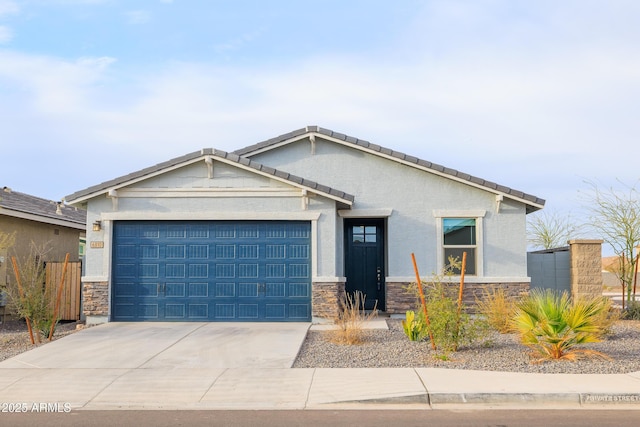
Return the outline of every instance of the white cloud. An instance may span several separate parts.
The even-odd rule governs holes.
[[[84,57],[80,58],[75,62],[79,65],[84,67],[100,69],[101,70],[106,68],[118,60],[116,58],[104,56],[105,57]]]
[[[69,124],[73,123],[73,115],[79,113],[85,114],[88,109],[98,108],[93,99],[94,91],[100,88],[98,84],[107,65],[115,60],[111,58],[86,58],[79,60],[75,63],[45,56],[29,55],[6,51],[0,53],[0,81],[8,81],[13,89],[11,93],[16,97],[15,102],[27,106],[32,114],[50,114],[63,120],[70,120]]]
[[[541,35],[542,43],[519,50],[526,41],[539,43],[531,27],[518,27],[518,41],[508,40],[509,34],[495,36],[501,46],[464,37],[445,43],[441,52],[420,54],[420,43],[410,45],[410,53],[404,56],[402,42],[397,53],[369,57],[356,55],[281,58],[267,66],[253,63],[248,67],[221,67],[205,63],[152,63],[146,68],[107,56],[83,58],[74,61],[0,51],[0,87],[9,88],[0,99],[0,114],[13,113],[17,119],[0,129],[0,140],[34,140],[61,147],[59,156],[77,167],[78,178],[67,182],[67,193],[208,145],[229,151],[307,125],[324,126],[547,198],[551,206],[566,203],[585,178],[637,178],[637,159],[626,154],[636,146],[640,125],[635,116],[640,98],[640,58],[634,37],[585,38],[579,40]],[[445,13],[465,18],[456,29],[473,28],[477,14],[451,8]],[[238,49],[260,33],[241,36],[219,49]],[[77,161],[69,160],[78,153],[84,157]]]
[[[47,2],[52,3],[67,5],[82,4],[104,4],[112,2],[114,0],[46,0]]]
[[[9,0],[0,0],[0,18],[6,15],[14,14],[19,13],[20,9],[17,3],[13,1]]]
[[[13,33],[11,29],[5,26],[0,25],[0,44],[3,44],[7,43],[11,41],[13,37]]]
[[[149,11],[143,10],[131,10],[133,11],[128,11],[124,13],[127,19],[127,23],[135,25],[144,24],[148,23],[151,19],[151,15]]]
[[[263,30],[262,28],[253,31],[245,33],[233,39],[214,45],[214,50],[219,53],[222,53],[230,51],[234,51],[240,49],[246,45],[252,42],[262,34]]]

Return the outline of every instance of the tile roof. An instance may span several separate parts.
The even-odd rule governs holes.
[[[11,216],[21,216],[17,213],[31,215],[41,218],[41,222],[49,223],[52,220],[67,222],[83,226],[86,224],[86,211],[65,205],[63,203],[45,199],[14,191],[7,187],[3,187],[0,191],[0,215],[3,214]]]
[[[215,158],[224,159],[232,163],[236,163],[262,173],[268,175],[287,181],[294,185],[308,188],[317,192],[326,194],[351,203],[355,200],[354,196],[344,192],[292,174],[272,168],[236,154],[223,151],[211,148],[206,148],[199,151],[193,152],[123,176],[95,185],[84,190],[79,191],[65,197],[65,199],[71,203],[75,203],[93,197],[99,193],[107,191],[112,188],[124,185],[130,182],[151,177],[167,169],[184,163],[193,161],[207,156],[211,156]]]
[[[251,155],[294,140],[301,139],[307,135],[315,134],[339,140],[346,144],[350,144],[357,148],[369,150],[398,160],[412,164],[420,168],[450,177],[459,181],[486,188],[490,191],[523,200],[528,204],[527,213],[540,209],[545,203],[544,199],[477,177],[399,152],[353,137],[316,126],[307,126],[307,127],[293,131],[235,151],[234,153],[241,156]]]

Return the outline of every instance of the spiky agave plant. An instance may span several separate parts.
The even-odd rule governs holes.
[[[605,331],[602,324],[602,312],[611,306],[604,296],[587,299],[579,299],[572,302],[567,292],[559,293],[549,289],[545,290],[535,289],[525,298],[518,303],[514,323],[520,335],[521,342],[533,350],[539,361],[547,359],[559,359],[572,361],[586,357],[599,357],[609,359],[605,354],[591,349],[578,348],[579,345],[601,341],[601,337]]]

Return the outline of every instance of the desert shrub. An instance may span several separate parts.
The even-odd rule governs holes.
[[[19,316],[28,319],[31,325],[35,341],[40,344],[43,335],[48,337],[53,317],[55,299],[53,295],[55,291],[53,287],[47,287],[45,283],[46,275],[43,260],[48,250],[47,245],[39,246],[32,243],[29,254],[22,259],[16,261],[20,282],[20,287],[17,280],[7,285],[7,293],[10,301]]]
[[[636,301],[630,301],[622,314],[622,318],[626,319],[627,320],[640,320],[640,302]]]
[[[457,351],[461,347],[471,345],[483,339],[486,335],[486,323],[479,319],[472,319],[462,306],[459,311],[457,299],[458,286],[438,281],[434,281],[427,286],[425,294],[426,302],[430,322],[430,329],[435,343],[438,356],[444,359],[448,358],[449,353]]]
[[[332,341],[341,344],[359,344],[363,342],[363,327],[365,323],[377,316],[377,305],[368,314],[365,310],[365,300],[366,296],[359,291],[356,291],[352,294],[346,292],[341,296],[340,307],[335,322],[338,328],[332,331]]]
[[[610,307],[608,298],[602,297],[576,300],[572,303],[567,292],[559,293],[549,289],[536,289],[518,303],[514,321],[520,336],[521,342],[532,350],[538,361],[550,359],[576,360],[583,357],[606,357],[603,353],[578,347],[582,344],[598,342],[604,333],[602,317],[604,311]]]
[[[461,262],[456,258],[449,257],[448,263],[444,268],[441,275],[434,275],[430,281],[422,281],[421,285],[423,290],[428,317],[428,322],[424,314],[417,283],[411,283],[405,290],[415,295],[418,308],[415,313],[419,313],[425,321],[415,323],[415,328],[423,327],[423,331],[414,334],[432,340],[432,346],[436,351],[436,357],[446,360],[451,352],[455,352],[461,347],[474,344],[486,338],[488,331],[486,322],[482,319],[474,319],[469,316],[462,302],[458,303],[459,285],[449,279],[461,269]]]
[[[490,289],[485,289],[483,293],[483,298],[476,301],[478,313],[483,316],[489,326],[502,334],[513,332],[514,328],[513,319],[516,312],[516,305],[517,301],[513,298],[508,297],[504,289],[497,287],[493,287]]]

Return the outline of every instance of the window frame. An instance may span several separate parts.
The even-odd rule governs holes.
[[[437,261],[438,271],[442,271],[446,265],[445,252],[445,248],[475,248],[475,274],[464,273],[478,278],[484,276],[483,239],[483,220],[486,214],[486,210],[434,210],[433,215],[436,220],[437,248]],[[476,240],[475,245],[444,245],[444,219],[475,219],[475,236]]]

